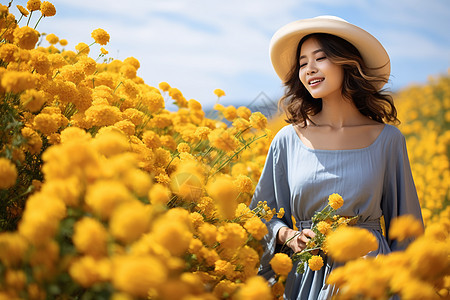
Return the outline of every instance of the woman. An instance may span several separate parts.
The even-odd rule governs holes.
[[[364,30],[339,18],[326,16],[297,21],[286,25],[276,32],[271,42],[270,53],[273,66],[286,87],[286,91],[280,102],[286,113],[289,125],[280,130],[274,138],[268,153],[266,163],[252,201],[252,206],[261,201],[267,201],[269,207],[279,209],[283,207],[286,213],[283,218],[274,218],[266,224],[269,230],[263,241],[265,251],[261,261],[260,274],[270,280],[274,274],[270,267],[269,261],[285,242],[294,253],[304,249],[309,238],[315,235],[310,229],[312,216],[326,205],[328,195],[338,193],[344,198],[344,204],[337,213],[344,216],[360,216],[356,225],[369,230],[378,238],[379,248],[368,255],[385,254],[403,247],[408,243],[398,244],[382,234],[379,218],[384,217],[387,233],[392,219],[400,215],[411,214],[422,221],[420,208],[409,164],[404,137],[397,128],[383,122],[397,122],[396,110],[391,97],[383,92],[382,88],[389,78],[390,64],[388,55],[378,40]],[[329,299],[336,291],[334,287],[325,284],[326,277],[336,265],[330,259],[326,259],[324,267],[318,271],[312,271],[307,267],[305,274],[297,274],[295,264],[286,281],[285,299]],[[293,230],[292,216],[295,220],[300,232]]]

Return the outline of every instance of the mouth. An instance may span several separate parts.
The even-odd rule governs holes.
[[[324,81],[324,78],[315,78],[311,80],[307,83],[311,86],[314,86],[318,84],[323,81]]]

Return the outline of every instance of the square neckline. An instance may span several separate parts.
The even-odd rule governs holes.
[[[381,138],[380,137],[385,133],[387,126],[388,128],[388,124],[384,124],[382,130],[371,144],[365,147],[352,149],[317,149],[311,148],[305,145],[301,139],[298,133],[295,129],[293,125],[294,124],[290,124],[291,130],[294,132],[296,139],[300,143],[301,147],[311,152],[324,153],[354,152],[358,152],[367,150],[371,149],[374,145],[376,145]]]

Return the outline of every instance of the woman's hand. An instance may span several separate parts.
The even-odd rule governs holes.
[[[299,252],[305,249],[308,241],[312,238],[315,237],[315,233],[310,229],[303,229],[301,232],[293,230],[287,227],[281,227],[278,233],[277,240],[279,244],[285,244],[292,249],[294,253]]]

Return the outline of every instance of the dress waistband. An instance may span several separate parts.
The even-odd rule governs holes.
[[[350,226],[354,226],[370,230],[376,230],[381,232],[382,231],[381,227],[380,218],[377,219],[364,221],[357,220],[356,224]],[[298,227],[300,231],[304,229],[310,229],[312,225],[312,221],[310,220],[306,220],[308,221],[301,221],[297,222],[296,226]]]

